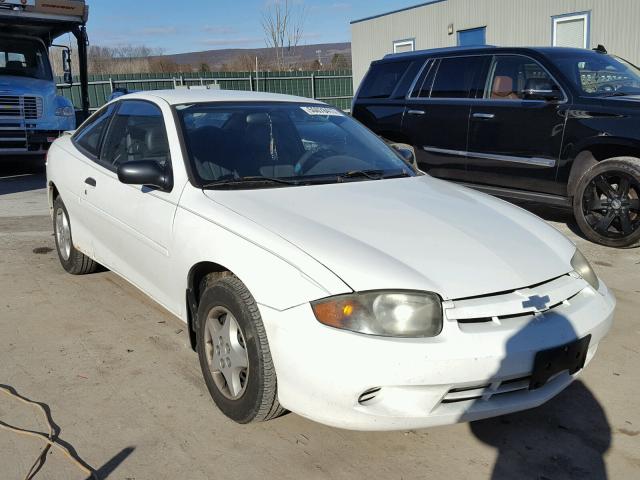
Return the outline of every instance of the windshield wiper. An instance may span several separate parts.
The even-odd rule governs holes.
[[[363,177],[373,180],[379,180],[383,178],[384,170],[354,170],[338,175],[338,181],[342,180],[347,179]]]
[[[366,178],[372,180],[376,180],[396,178],[407,177],[412,175],[403,170],[392,172],[386,173],[382,170],[356,170],[354,171],[350,171],[340,175],[338,175],[338,182],[343,181],[347,179],[356,178]]]
[[[625,96],[633,95],[632,93],[622,92],[618,91],[616,92],[611,93],[601,96],[604,98],[614,97]]]
[[[300,183],[296,181],[271,177],[257,176],[244,176],[246,177],[229,178],[225,178],[215,181],[207,183],[200,187],[203,189],[219,187],[243,185],[248,183],[263,184],[299,185]]]

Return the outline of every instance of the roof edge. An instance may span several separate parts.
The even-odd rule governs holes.
[[[403,8],[367,17],[360,19],[354,20],[350,22],[351,25],[371,20],[398,13],[418,8],[434,4],[441,3],[447,0],[431,0],[423,3]]]

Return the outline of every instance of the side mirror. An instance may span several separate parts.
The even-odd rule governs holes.
[[[523,93],[524,99],[529,100],[538,100],[550,102],[562,100],[563,96],[560,90],[554,89],[525,89]]]
[[[73,81],[72,72],[71,55],[71,51],[68,49],[64,49],[62,52],[62,63],[64,75],[64,82],[67,84],[72,85]]]
[[[165,191],[170,191],[173,186],[173,180],[170,173],[168,173],[166,168],[154,160],[140,160],[138,161],[132,161],[124,163],[118,166],[117,173],[119,181],[124,184],[139,185],[156,188]]]
[[[392,144],[391,146],[399,155],[405,162],[415,167],[415,155],[413,149],[406,145],[400,144]]]

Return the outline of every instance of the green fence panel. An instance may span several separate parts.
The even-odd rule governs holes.
[[[218,84],[221,89],[255,91],[286,94],[317,99],[333,105],[344,110],[349,110],[353,96],[352,71],[334,71],[320,72],[298,71],[294,72],[252,72],[206,72],[114,74],[90,75],[89,80],[89,93],[90,107],[95,110],[107,102],[114,89],[125,88],[131,91],[143,91],[163,89],[172,89],[176,87]],[[62,85],[62,77],[57,79],[59,93],[72,101],[76,108],[80,108],[81,100],[79,78],[76,76],[72,87]]]

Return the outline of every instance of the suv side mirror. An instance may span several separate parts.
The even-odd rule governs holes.
[[[530,89],[524,91],[524,99],[529,100],[540,100],[549,102],[556,101],[560,101],[563,97],[562,93],[558,90],[548,89]]]
[[[152,160],[141,160],[137,161],[132,161],[124,163],[118,166],[117,173],[119,181],[124,184],[139,185],[156,188],[165,191],[170,191],[173,186],[173,180],[171,174],[167,172],[166,168],[156,161]]]
[[[558,86],[546,79],[541,79],[533,78],[528,80],[527,79],[523,93],[523,98],[526,100],[536,100],[547,101],[549,102],[562,100],[563,95]]]

